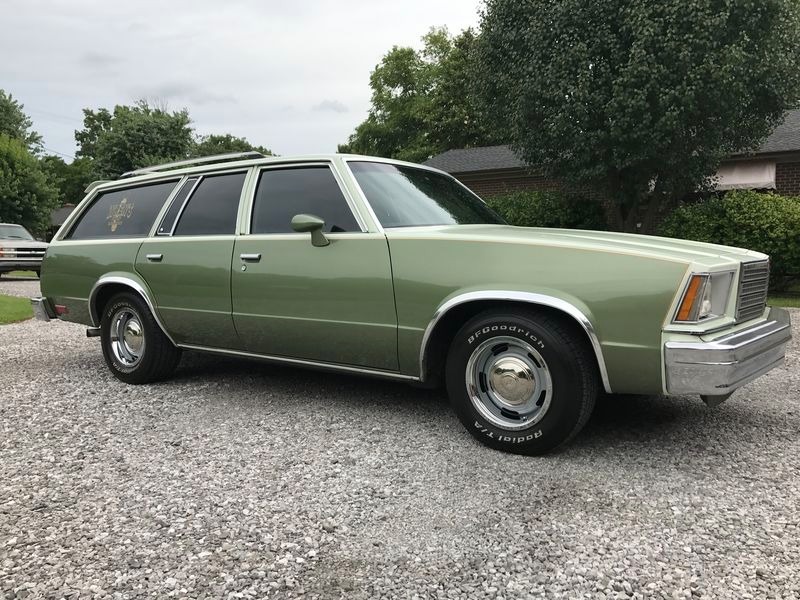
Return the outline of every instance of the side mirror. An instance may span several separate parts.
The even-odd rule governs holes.
[[[291,221],[292,229],[297,232],[311,232],[311,237],[312,245],[316,247],[328,246],[330,242],[322,231],[324,224],[324,220],[314,215],[306,214],[298,214],[293,217]]]

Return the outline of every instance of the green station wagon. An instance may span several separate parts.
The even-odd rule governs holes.
[[[588,420],[599,392],[630,394],[698,394],[712,406],[740,387],[781,364],[792,331],[787,311],[766,307],[769,257],[753,251],[671,239],[613,233],[511,227],[455,178],[434,169],[387,159],[345,155],[282,158],[245,153],[169,164],[134,171],[113,182],[95,182],[50,244],[42,266],[42,298],[32,299],[38,317],[85,323],[88,336],[99,336],[107,365],[118,379],[135,385],[156,381],[174,372],[184,348],[446,387],[458,418],[475,437],[492,447],[527,454],[542,454],[574,437]]]

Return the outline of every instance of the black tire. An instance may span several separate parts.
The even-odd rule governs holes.
[[[550,314],[509,309],[486,311],[474,317],[459,330],[451,343],[446,364],[446,384],[452,405],[462,423],[475,438],[493,448],[518,454],[537,455],[551,451],[575,437],[587,422],[593,410],[599,389],[597,364],[588,342],[561,319]],[[532,371],[518,378],[515,374],[509,376],[501,360],[504,356],[530,363]],[[498,400],[506,390],[511,398],[527,397],[525,406],[532,412],[518,413]],[[468,390],[468,380],[477,384]],[[512,387],[502,391],[508,381]],[[529,386],[535,386],[535,390],[529,394]],[[481,369],[481,364],[490,365],[487,369]]]
[[[112,297],[105,305],[101,319],[101,344],[105,361],[114,376],[128,384],[144,384],[161,380],[171,375],[180,361],[181,350],[173,345],[156,322],[147,305],[138,294],[123,292]],[[134,319],[139,326],[142,340],[141,351],[135,362],[126,363],[119,356],[131,350],[125,345],[123,350],[115,350],[112,338],[112,329],[116,324],[120,315],[135,315],[127,320]]]

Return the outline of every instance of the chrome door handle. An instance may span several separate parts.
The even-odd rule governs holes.
[[[256,262],[260,261],[261,257],[261,253],[244,253],[240,255],[240,260],[247,262]]]
[[[161,262],[163,258],[163,254],[147,254],[146,257],[147,260],[153,262]]]

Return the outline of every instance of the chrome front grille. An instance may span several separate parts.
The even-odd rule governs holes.
[[[0,258],[10,258],[28,260],[40,260],[44,257],[46,250],[43,248],[29,248],[31,247],[22,248],[0,247]]]
[[[736,321],[743,321],[757,317],[761,315],[766,305],[769,281],[769,261],[761,261],[757,262],[742,263],[737,300]]]

